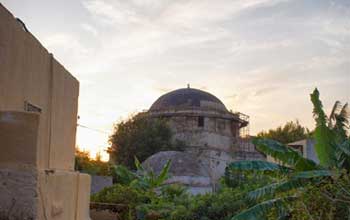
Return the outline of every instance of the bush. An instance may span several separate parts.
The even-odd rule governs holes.
[[[75,157],[75,170],[93,175],[110,176],[112,167],[111,166],[108,162],[101,161],[101,159],[98,155],[95,160],[90,158],[89,156],[89,152],[85,151],[81,151],[77,149],[76,148]]]
[[[160,151],[175,150],[180,150],[183,143],[176,141],[178,142],[173,143],[172,138],[172,132],[168,125],[166,120],[147,117],[146,113],[139,113],[127,120],[119,123],[114,126],[114,132],[110,137],[109,141],[111,145],[109,151],[112,159],[116,164],[125,166],[131,169],[135,169],[134,162],[134,157],[137,157],[142,162],[150,156]]]
[[[91,196],[91,201],[98,203],[107,203],[127,205],[128,209],[126,213],[121,213],[122,219],[136,219],[136,206],[142,204],[149,203],[154,195],[149,192],[146,192],[138,190],[129,186],[119,185],[121,184],[116,184],[112,186],[104,188],[103,190],[98,193]]]
[[[130,174],[126,175],[129,171],[123,167],[123,176],[128,177],[129,181],[125,181],[123,185],[117,184],[107,188],[92,196],[92,201],[96,202],[120,204],[126,204],[129,208],[128,213],[122,213],[123,219],[142,220],[228,220],[228,219],[253,203],[249,201],[243,200],[244,193],[266,184],[269,180],[252,173],[245,173],[241,175],[243,177],[238,185],[231,187],[227,186],[223,180],[219,191],[215,193],[210,193],[203,195],[197,195],[195,196],[188,194],[186,188],[180,185],[162,185],[156,189],[150,188],[141,188],[134,184],[136,182],[129,178]]]

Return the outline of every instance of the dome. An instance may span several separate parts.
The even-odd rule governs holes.
[[[182,88],[184,89],[179,89],[165,94],[158,98],[153,104],[150,109],[150,111],[158,111],[177,110],[188,109],[215,110],[215,111],[228,112],[225,106],[218,98],[211,94],[207,92],[201,90],[190,88]]]
[[[174,176],[198,176],[207,177],[209,176],[207,171],[201,167],[196,158],[189,154],[184,152],[172,151],[161,151],[151,156],[142,163],[146,170],[152,170],[156,173],[159,174],[162,169],[169,159],[171,161],[169,173]]]

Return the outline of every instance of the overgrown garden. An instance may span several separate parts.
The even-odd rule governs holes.
[[[272,139],[273,135],[267,139],[268,132],[263,133],[254,139],[254,143],[259,151],[275,159],[279,163],[274,163],[266,161],[240,161],[231,163],[226,169],[226,174],[221,180],[220,186],[217,192],[203,195],[189,195],[184,187],[179,185],[163,185],[169,176],[168,172],[171,161],[167,163],[159,174],[144,169],[136,157],[132,160],[134,165],[130,165],[130,161],[114,167],[110,167],[109,172],[115,176],[116,184],[90,197],[93,202],[120,204],[129,207],[119,214],[121,219],[130,220],[142,219],[149,220],[238,220],[261,219],[308,219],[312,220],[337,219],[350,219],[350,147],[348,106],[337,101],[328,117],[325,112],[318,92],[316,88],[310,96],[313,107],[313,113],[315,121],[315,130],[311,132],[297,123],[290,123],[285,130],[291,130],[296,137],[312,137],[315,141],[315,149],[320,162],[316,163],[303,157],[300,152],[281,143],[280,139],[291,141],[283,135],[278,135],[279,141]],[[278,134],[282,134],[284,129],[281,127]],[[276,133],[269,131],[270,135]],[[136,167],[134,171],[129,170]]]

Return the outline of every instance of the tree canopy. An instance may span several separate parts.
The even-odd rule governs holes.
[[[122,121],[114,126],[114,132],[110,137],[109,141],[111,145],[109,150],[112,160],[117,164],[122,165],[135,170],[134,159],[136,157],[142,162],[150,156],[160,151],[173,150],[180,150],[181,143],[172,141],[172,132],[165,119],[148,118],[146,113],[139,113],[124,121]]]
[[[309,137],[311,132],[307,129],[309,128],[304,127],[300,124],[298,120],[294,121],[290,121],[285,124],[285,125],[277,127],[276,129],[270,129],[267,131],[258,132],[257,137],[266,138],[272,139],[285,144],[300,140]]]
[[[78,171],[90,174],[91,175],[99,175],[106,176],[111,175],[111,170],[110,165],[106,162],[102,161],[100,155],[97,155],[96,159],[94,159],[90,158],[89,153],[88,151],[82,151],[78,149],[76,149],[75,156],[75,170]]]

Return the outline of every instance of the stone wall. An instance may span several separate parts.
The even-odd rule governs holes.
[[[224,174],[226,166],[231,162],[235,160],[253,160],[251,159],[265,160],[265,156],[255,150],[255,146],[252,144],[250,139],[244,139],[239,137],[239,123],[231,119],[217,113],[216,116],[209,117],[205,111],[201,112],[197,109],[194,113],[187,112],[188,115],[177,115],[175,114],[167,118],[170,126],[174,133],[174,139],[180,140],[184,143],[186,152],[190,153],[196,157],[203,167],[206,167],[214,185],[220,177]],[[199,116],[204,117],[204,125],[199,127],[198,120]]]
[[[233,128],[232,124],[234,124],[233,120],[217,117],[204,117],[204,124],[202,127],[198,125],[198,116],[174,116],[168,118],[169,124],[174,133],[174,139],[182,141],[185,145],[185,151],[195,156],[200,164],[207,169],[213,184],[223,175],[226,167],[232,160],[233,145],[236,133],[237,133]]]
[[[8,169],[4,169],[0,169],[0,220],[33,220],[37,216],[38,208],[37,206],[38,202],[38,197],[37,184],[38,178],[36,170],[18,170]]]

